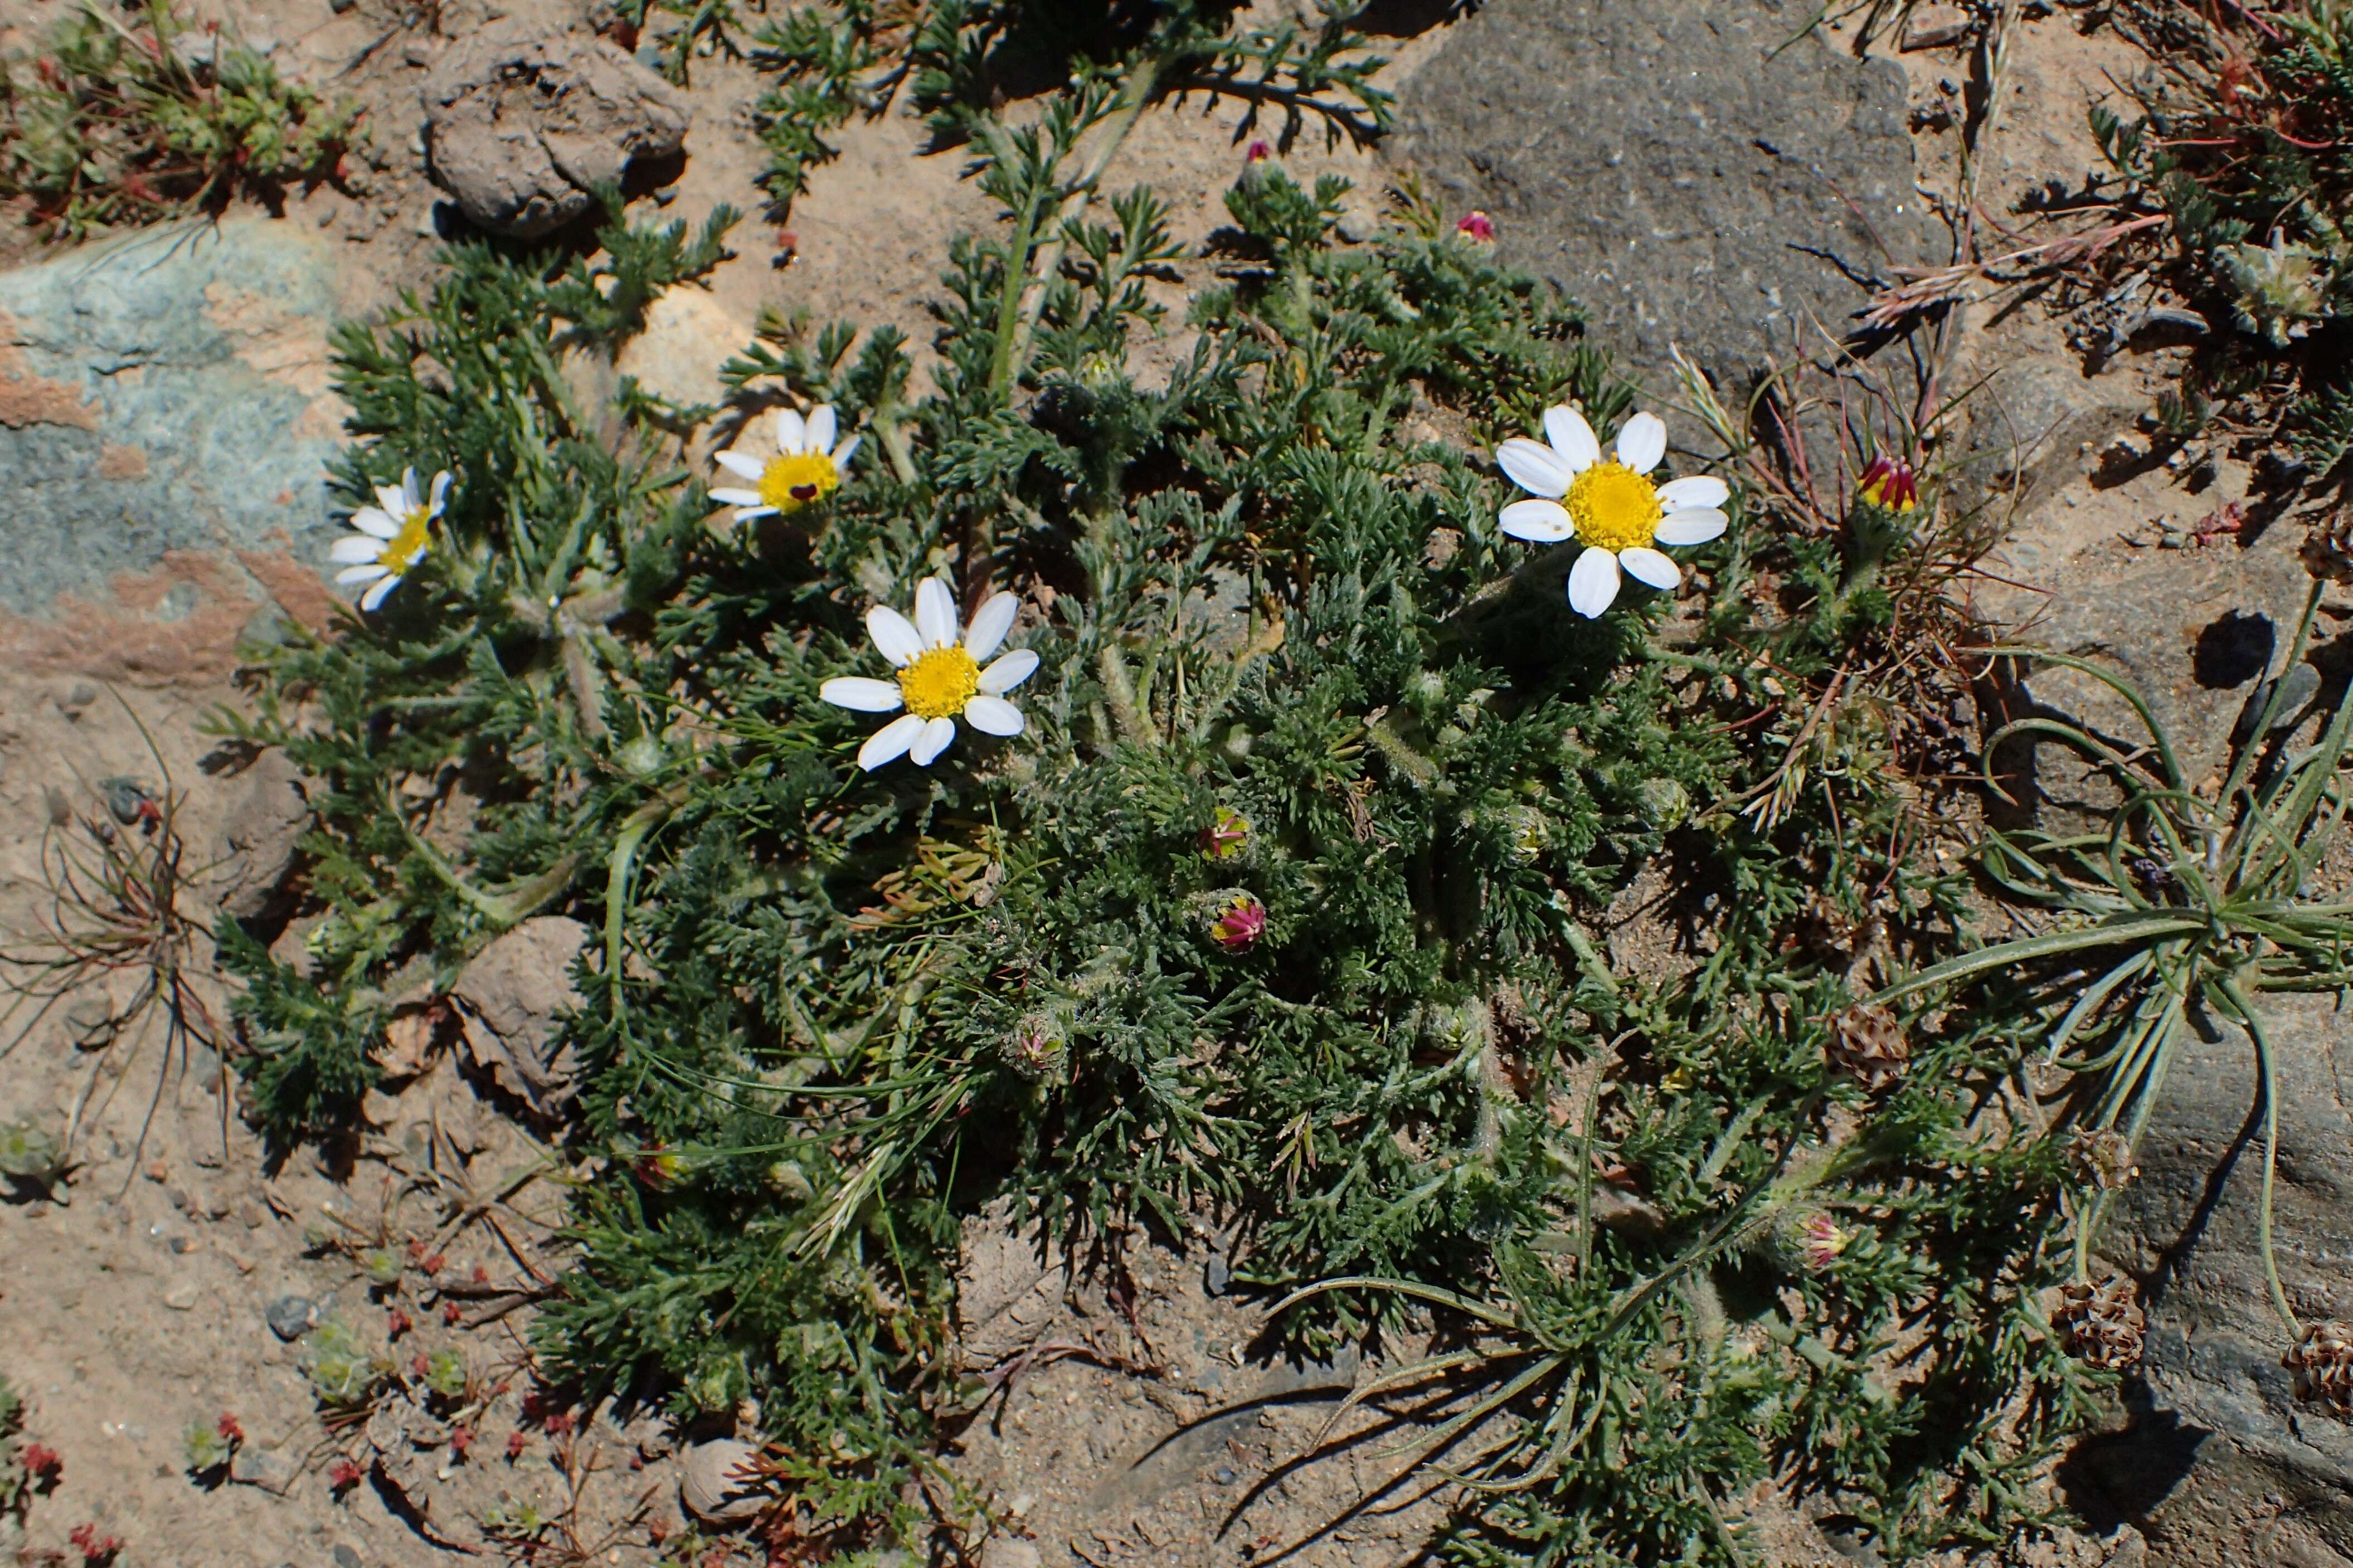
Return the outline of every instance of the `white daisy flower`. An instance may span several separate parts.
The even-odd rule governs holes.
[[[377,487],[378,506],[358,509],[349,520],[355,532],[334,542],[330,559],[346,567],[334,579],[341,584],[371,584],[359,601],[360,609],[373,613],[430,550],[430,523],[441,515],[453,476],[447,470],[438,473],[431,483],[429,502],[419,495],[416,469],[406,469],[400,485]]]
[[[854,434],[836,444],[837,419],[830,405],[817,408],[805,418],[792,409],[779,409],[773,423],[778,456],[765,460],[736,450],[715,453],[715,462],[754,485],[753,489],[714,488],[709,492],[713,500],[737,508],[735,521],[744,521],[772,514],[790,514],[821,500],[839,486],[862,437]]]
[[[905,753],[919,766],[928,766],[955,738],[956,715],[986,733],[1011,737],[1024,731],[1024,715],[1003,696],[1027,679],[1039,666],[1039,655],[1028,649],[1014,649],[985,664],[999,647],[1016,616],[1018,600],[1008,591],[993,595],[976,613],[960,643],[953,593],[945,578],[934,576],[918,585],[913,622],[889,606],[875,606],[866,618],[874,645],[898,670],[895,682],[865,678],[839,678],[824,682],[819,694],[824,700],[852,710],[882,713],[907,710],[871,737],[857,755],[860,767],[871,772]]]
[[[1495,459],[1512,480],[1538,498],[1504,507],[1499,520],[1504,533],[1531,542],[1554,542],[1574,538],[1587,545],[1575,561],[1567,583],[1567,601],[1579,615],[1598,618],[1614,601],[1620,584],[1620,569],[1655,589],[1672,590],[1680,582],[1680,568],[1653,544],[1690,546],[1714,540],[1725,531],[1728,486],[1719,479],[1699,475],[1656,484],[1648,477],[1665,453],[1666,433],[1662,421],[1652,413],[1637,413],[1620,429],[1613,460],[1604,460],[1599,442],[1583,416],[1566,405],[1555,405],[1543,415],[1546,442],[1514,437],[1500,444]]]

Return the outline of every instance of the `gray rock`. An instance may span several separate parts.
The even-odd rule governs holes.
[[[234,1483],[252,1487],[273,1493],[283,1493],[298,1475],[298,1467],[293,1458],[277,1451],[247,1445],[239,1447],[232,1458],[229,1468],[229,1479]]]
[[[1866,291],[1840,272],[1884,278],[1888,266],[1943,259],[1914,188],[1905,76],[1891,61],[1857,61],[1808,31],[1812,7],[1773,0],[1493,0],[1468,18],[1404,89],[1393,153],[1423,173],[1451,211],[1482,207],[1495,219],[1502,258],[1551,279],[1588,311],[1599,340],[1636,368],[1659,373],[1677,342],[1727,389],[1745,385],[1758,364],[1801,343],[1810,351],[1847,331]]]
[[[273,1300],[264,1308],[264,1316],[269,1329],[281,1342],[292,1342],[301,1339],[322,1320],[322,1312],[320,1304],[303,1296],[289,1294]]]
[[[2216,1534],[2215,1518],[2256,1511],[2265,1492],[2298,1497],[2300,1512],[2341,1551],[2353,1552],[2353,1426],[2296,1400],[2280,1358],[2289,1338],[2273,1310],[2257,1240],[2263,1153],[2253,1048],[2239,1028],[2212,1018],[2183,1038],[2137,1157],[2142,1174],[2125,1190],[2100,1249],[2142,1281],[2149,1324],[2143,1371],[2150,1406],[2130,1434],[2105,1441],[2101,1470],[2123,1486],[2155,1470],[2182,1478],[2158,1500],[2119,1498],[2119,1512],[2139,1512],[2158,1554]],[[2353,1316],[2353,1021],[2326,997],[2272,996],[2261,1001],[2273,1046],[2280,1099],[2280,1142],[2274,1205],[2274,1256],[2288,1300],[2304,1320]],[[2180,1451],[2183,1431],[2205,1436],[2168,1471],[2163,1454]]]
[[[236,668],[235,636],[261,603],[275,599],[301,619],[322,626],[335,603],[320,572],[337,528],[330,514],[325,463],[339,447],[343,407],[330,390],[329,329],[353,305],[338,293],[349,267],[341,252],[306,227],[237,217],[218,224],[162,227],[0,275],[0,475],[5,475],[6,526],[0,529],[0,660],[19,672],[88,675],[145,682],[224,677]],[[99,695],[77,685],[60,705],[72,713]]]
[[[520,237],[540,237],[590,211],[598,185],[618,185],[633,160],[674,155],[682,146],[690,120],[685,99],[670,84],[611,44],[585,34],[543,38],[512,26],[480,33],[455,46],[423,88],[429,173],[472,221],[493,231]]]
[[[359,1552],[350,1545],[339,1542],[332,1550],[332,1558],[338,1568],[362,1568],[363,1561]]]
[[[526,921],[496,940],[470,963],[451,987],[468,1054],[502,1089],[543,1113],[559,1110],[574,1094],[575,1064],[569,1046],[558,1044],[562,1016],[578,1006],[580,998],[568,975],[571,963],[591,936],[586,925],[567,917],[540,917]]]
[[[299,771],[282,751],[266,750],[240,777],[242,788],[223,827],[222,910],[233,919],[250,919],[261,914],[279,899],[296,857],[300,839],[310,825],[311,814]]]

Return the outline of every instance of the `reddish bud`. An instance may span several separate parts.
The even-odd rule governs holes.
[[[517,1459],[522,1455],[528,1446],[528,1438],[523,1432],[518,1430],[511,1433],[505,1447],[505,1456],[511,1461]]]
[[[1209,935],[1230,953],[1250,950],[1263,933],[1267,919],[1265,908],[1254,896],[1244,893],[1235,895],[1211,924]]]
[[[454,1300],[444,1301],[442,1308],[442,1317],[444,1323],[454,1327],[460,1322],[463,1313],[461,1304]]]
[[[246,1434],[239,1421],[233,1413],[223,1413],[216,1424],[216,1431],[219,1436],[233,1444],[242,1444],[246,1439]]]
[[[1254,164],[1271,158],[1273,153],[1271,145],[1264,139],[1255,139],[1247,145],[1245,155],[1246,163]]]
[[[1477,243],[1491,243],[1495,240],[1496,233],[1493,221],[1482,210],[1473,209],[1458,221],[1455,231],[1459,237]]]
[[[389,1310],[387,1322],[388,1338],[396,1340],[414,1327],[413,1321],[406,1310],[396,1306]]]
[[[328,1468],[328,1479],[332,1491],[340,1494],[356,1486],[363,1478],[362,1468],[349,1457],[338,1457]]]
[[[61,1455],[39,1442],[27,1444],[20,1454],[20,1462],[26,1474],[37,1481],[54,1482],[61,1473],[62,1465]]]
[[[1873,458],[1864,469],[1857,484],[1857,495],[1862,502],[1883,510],[1896,512],[1909,512],[1916,508],[1918,500],[1916,476],[1908,464],[1882,456]]]
[[[442,1253],[435,1252],[424,1258],[418,1265],[421,1271],[428,1277],[438,1275],[447,1266],[446,1257]]]
[[[466,1458],[477,1436],[471,1428],[460,1426],[452,1428],[449,1435],[449,1445],[454,1457],[461,1460]]]

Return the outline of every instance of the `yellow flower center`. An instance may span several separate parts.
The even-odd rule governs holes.
[[[1573,481],[1564,503],[1572,519],[1578,541],[1614,552],[1651,543],[1662,514],[1656,489],[1649,479],[1618,461],[1605,461],[1588,468]]]
[[[378,559],[380,563],[395,575],[406,574],[427,552],[429,542],[429,515],[427,508],[420,508],[406,516],[396,535],[384,546]]]
[[[777,457],[767,463],[757,486],[763,503],[786,514],[817,501],[838,487],[840,477],[830,457],[822,454],[807,453]]]
[[[909,711],[926,720],[957,716],[978,689],[979,666],[960,645],[927,650],[898,673],[903,701]]]

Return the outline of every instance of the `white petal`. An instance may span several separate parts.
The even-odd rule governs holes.
[[[398,521],[386,511],[376,508],[363,508],[353,512],[349,521],[356,530],[379,539],[389,541],[397,535],[400,526]]]
[[[904,668],[923,652],[924,645],[915,627],[899,612],[886,605],[876,605],[869,613],[865,622],[875,646],[893,666]]]
[[[1609,551],[1590,545],[1578,555],[1567,580],[1567,599],[1573,610],[1588,618],[1598,617],[1610,606],[1620,590],[1620,575],[1616,556]]]
[[[758,491],[733,488],[713,488],[707,492],[712,500],[723,505],[754,509],[767,510],[763,498]]]
[[[765,464],[756,458],[743,453],[730,450],[714,453],[714,461],[741,478],[755,481],[761,479],[765,471]]]
[[[443,511],[448,492],[453,481],[453,476],[448,470],[443,470],[436,476],[431,488],[430,503],[430,515],[438,519]]]
[[[954,721],[944,717],[928,721],[908,750],[909,758],[919,766],[928,766],[952,742],[956,732]]]
[[[1574,526],[1570,514],[1557,501],[1537,499],[1512,503],[1502,510],[1499,520],[1504,532],[1516,538],[1541,542],[1559,542],[1574,536]]]
[[[980,692],[994,695],[1000,695],[1019,686],[1037,669],[1040,657],[1031,649],[1016,649],[1005,653],[981,671],[977,683]]]
[[[405,469],[401,483],[401,491],[405,503],[401,513],[405,516],[412,514],[421,509],[423,498],[418,487],[416,470],[413,466]]]
[[[1517,485],[1539,496],[1556,499],[1566,494],[1574,476],[1562,457],[1547,445],[1521,437],[1511,437],[1500,445],[1495,453],[1496,462]]]
[[[1648,473],[1663,458],[1666,443],[1666,431],[1662,421],[1655,415],[1644,412],[1634,415],[1620,429],[1616,445],[1619,461],[1637,473]]]
[[[351,566],[337,574],[334,581],[339,584],[351,584],[372,582],[387,575],[390,570],[375,563]]]
[[[945,648],[955,640],[958,629],[955,600],[950,587],[944,577],[934,576],[924,580],[917,588],[914,621],[926,647]]]
[[[384,512],[392,517],[396,524],[412,510],[413,506],[399,486],[377,486],[376,490],[377,499]]]
[[[378,608],[392,590],[399,584],[402,579],[399,575],[391,575],[384,578],[367,590],[359,600],[360,608],[364,612],[373,612]]]
[[[829,454],[835,444],[837,423],[835,412],[830,405],[821,405],[808,416],[806,423],[803,450],[818,454]]]
[[[807,450],[806,426],[802,416],[797,411],[786,408],[777,410],[775,422],[775,437],[779,452],[786,455],[797,455]]]
[[[856,761],[861,769],[871,772],[904,754],[926,729],[926,721],[913,713],[902,716],[871,736],[859,752]]]
[[[1649,586],[1663,591],[1674,589],[1681,581],[1680,570],[1672,560],[1655,549],[1637,546],[1619,552],[1619,563],[1623,571]]]
[[[1729,488],[1723,479],[1710,476],[1694,476],[1669,481],[1658,488],[1658,498],[1662,508],[1669,512],[1685,509],[1723,507],[1728,500]]]
[[[1601,458],[1599,443],[1589,425],[1580,413],[1566,405],[1555,405],[1546,410],[1543,419],[1547,439],[1574,474],[1592,466]]]
[[[1712,509],[1687,509],[1672,511],[1663,519],[1656,531],[1656,542],[1676,546],[1694,545],[1709,542],[1723,535],[1729,521],[1723,511]]]
[[[759,505],[740,509],[735,512],[734,521],[738,522],[748,522],[765,516],[779,514],[779,509],[770,506]]]
[[[964,637],[964,648],[976,662],[987,660],[1002,643],[1018,613],[1018,602],[1017,595],[1009,592],[999,592],[986,601],[975,614]]]
[[[830,679],[821,685],[819,695],[824,701],[850,710],[873,712],[894,712],[902,706],[902,694],[897,683],[867,678],[849,677]]]
[[[852,434],[841,442],[830,455],[838,472],[846,478],[848,467],[852,457],[859,448],[862,440],[862,434]]]
[[[331,551],[331,561],[340,563],[375,563],[380,559],[384,547],[383,541],[369,536],[354,534],[335,540]]]
[[[981,693],[970,698],[963,711],[963,717],[977,730],[996,736],[1012,736],[1021,733],[1025,724],[1024,716],[1018,709],[1000,697]]]

